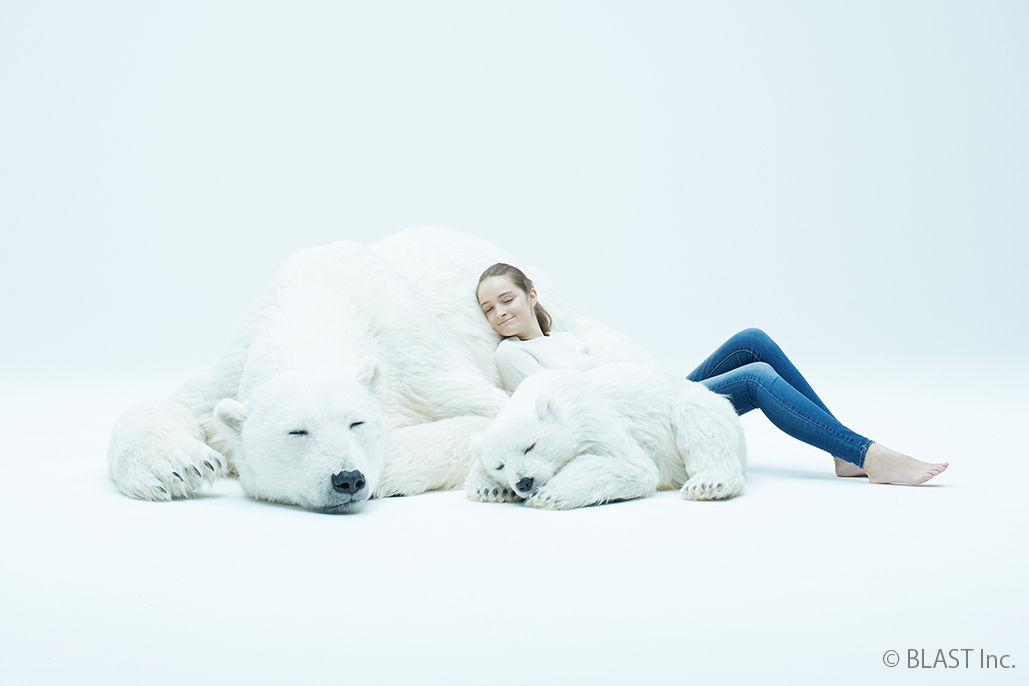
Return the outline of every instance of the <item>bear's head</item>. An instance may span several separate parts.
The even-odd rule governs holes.
[[[379,479],[383,468],[386,440],[380,403],[372,392],[378,373],[377,365],[357,372],[348,368],[290,371],[273,377],[261,385],[242,403],[229,398],[222,400],[214,410],[214,423],[219,434],[232,448],[241,486],[247,495],[254,498],[295,505],[322,512],[339,513],[354,511],[369,498]]]
[[[583,425],[573,413],[561,391],[582,378],[581,372],[563,371],[543,371],[524,379],[511,398],[481,438],[479,446],[479,458],[487,473],[500,483],[506,484],[522,497],[529,497],[545,484],[582,450],[586,442]]]

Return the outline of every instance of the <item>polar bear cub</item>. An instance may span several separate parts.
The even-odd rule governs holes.
[[[680,379],[651,364],[629,362],[605,364],[589,371],[545,370],[525,379],[481,438],[478,471],[465,486],[472,500],[524,501],[526,505],[548,509],[568,509],[647,496],[656,491],[679,487],[684,498],[695,500],[731,499],[743,491],[746,450],[743,428],[729,400],[695,383]],[[490,489],[490,480],[501,484]]]

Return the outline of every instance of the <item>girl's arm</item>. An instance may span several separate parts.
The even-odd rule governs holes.
[[[525,378],[544,369],[537,359],[526,350],[514,344],[506,344],[502,342],[497,349],[495,355],[497,366],[505,389],[511,394]]]

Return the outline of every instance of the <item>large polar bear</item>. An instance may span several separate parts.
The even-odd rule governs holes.
[[[483,268],[497,261],[515,261],[487,242],[445,229],[407,229],[367,247],[347,241],[302,251],[289,258],[248,313],[219,363],[185,383],[167,399],[142,403],[126,410],[115,424],[108,452],[109,472],[120,490],[132,497],[158,501],[190,496],[219,476],[237,474],[247,496],[328,512],[351,512],[370,497],[410,494],[458,487],[468,478],[471,491],[487,501],[500,485],[481,470],[468,477],[474,461],[473,439],[478,438],[507,401],[492,357],[499,340],[478,309],[473,290]],[[588,344],[601,361],[653,360],[627,337],[574,311],[550,286],[545,277],[526,269],[538,286],[553,317],[555,331],[570,331]]]
[[[109,470],[118,487],[129,496],[157,501],[190,496],[218,476],[238,473],[243,490],[252,497],[333,512],[347,511],[371,497],[458,487],[473,464],[469,440],[481,433],[506,401],[492,356],[499,339],[479,312],[473,289],[484,266],[512,258],[481,240],[443,229],[409,229],[368,246],[347,242],[301,251],[288,260],[248,313],[219,364],[189,380],[168,399],[138,404],[125,411],[114,427],[108,453]],[[571,331],[590,343],[602,359],[644,359],[648,356],[626,337],[571,310],[536,274],[559,329]]]
[[[728,398],[712,393],[702,385],[675,377],[653,364],[608,363],[587,371],[571,370],[544,370],[524,379],[484,435],[479,449],[482,468],[496,480],[507,484],[510,500],[522,500],[529,506],[547,509],[567,509],[648,496],[658,489],[681,488],[682,497],[694,500],[728,499],[742,493],[746,454],[744,430]]]

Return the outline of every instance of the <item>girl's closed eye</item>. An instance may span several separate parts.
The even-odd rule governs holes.
[[[476,298],[484,315],[494,330],[505,338],[517,338],[521,340],[543,337],[549,330],[551,323],[549,316],[537,300],[537,293],[531,283],[520,270],[502,263],[497,263],[484,272],[475,291]],[[502,317],[503,321],[495,321]]]

